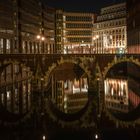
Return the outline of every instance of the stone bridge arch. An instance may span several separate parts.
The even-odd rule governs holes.
[[[105,102],[105,98],[103,95],[103,105],[102,103],[103,107],[102,110],[110,120],[112,120],[116,125],[116,127],[127,127],[131,126],[135,127],[135,125],[140,124],[140,114],[139,112],[139,117],[137,119],[129,121],[121,120],[117,118],[110,113],[106,107]],[[114,60],[112,62],[108,63],[108,64],[104,69],[102,73],[103,77],[104,81],[105,80],[107,75],[111,68],[112,68],[116,65],[121,63],[128,62],[136,65],[140,67],[140,62],[138,58],[132,57],[134,56],[129,57],[123,56],[125,57],[119,57],[121,58],[114,57]]]
[[[49,80],[52,73],[57,67],[66,63],[72,63],[77,65],[84,70],[85,73],[87,74],[89,83],[88,96],[88,102],[82,114],[81,113],[78,119],[73,118],[69,120],[65,120],[65,114],[63,114],[64,116],[64,118],[59,117],[51,107],[52,103],[51,104],[48,98],[45,98],[44,103],[45,101],[45,108],[46,112],[52,120],[62,127],[75,127],[75,128],[79,127],[83,128],[92,127],[96,128],[97,118],[96,111],[97,113],[97,105],[96,96],[97,96],[95,92],[93,83],[95,82],[91,81],[94,79],[93,74],[92,76],[91,70],[89,66],[89,63],[92,62],[94,63],[95,62],[95,58],[91,57],[87,58],[80,57],[82,58],[72,58],[74,59],[67,58],[68,59],[61,57],[61,58],[57,63],[53,63],[52,66],[51,65],[46,73],[44,78],[47,82],[46,86],[49,82]],[[68,115],[67,116],[68,118]]]

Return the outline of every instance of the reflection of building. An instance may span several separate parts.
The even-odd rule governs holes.
[[[65,12],[61,10],[58,10],[56,16],[56,45],[59,53],[66,53],[64,54],[71,53],[90,53],[90,49],[92,41],[92,29],[95,17],[95,15],[91,13],[77,13]]]
[[[109,109],[116,110],[114,111],[124,112],[126,113],[130,111],[135,109],[140,103],[140,97],[138,92],[137,94],[137,85],[139,88],[139,84],[133,80],[129,78],[127,80],[125,79],[116,79],[108,78],[104,81],[105,89],[105,99],[106,107]]]
[[[105,88],[105,99],[106,107],[110,109],[122,112],[128,112],[129,110],[129,105],[128,90],[128,81],[124,79],[111,79],[107,78],[104,82]]]
[[[75,79],[72,81],[65,81],[65,85],[67,82],[69,86],[69,82],[70,84],[71,82],[70,86],[66,87],[68,88],[64,88],[64,97],[65,95],[64,99],[65,97],[64,104],[64,108],[65,112],[70,113],[76,112],[82,109],[85,105],[87,103],[88,97],[87,98],[88,94],[87,95],[88,91],[88,87],[87,78],[80,78],[79,80]]]
[[[84,107],[87,102],[88,98],[88,87],[87,78],[82,77],[78,80],[74,79],[68,80],[57,80],[53,75],[52,78],[52,94],[51,96],[52,100],[57,106],[60,110],[66,113],[72,113],[76,112],[80,110]]]
[[[81,91],[81,93],[77,94],[79,93],[73,94],[66,94],[66,99],[64,103],[65,103],[64,108],[65,113],[74,113],[79,111],[83,108],[84,108],[88,100],[88,94],[85,92],[82,93]]]
[[[3,71],[0,76],[0,107],[2,107],[6,108],[6,110],[12,113],[21,114],[22,114],[30,110],[31,96],[31,73],[29,69],[22,67],[18,64],[9,64]]]
[[[106,7],[101,9],[101,14],[97,17],[97,21],[94,25],[93,32],[93,40],[94,52],[97,53],[122,53],[126,52],[126,45],[127,47],[126,40],[126,4],[124,3],[120,3],[122,4],[118,4]]]
[[[127,13],[128,13],[127,17],[127,21],[128,37],[128,53],[140,53],[140,13],[139,15],[140,11],[140,1],[138,0],[127,0]]]

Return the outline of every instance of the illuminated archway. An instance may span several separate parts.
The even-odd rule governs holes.
[[[103,94],[106,94],[104,100],[107,102],[104,105],[104,110],[107,116],[117,124],[115,125],[119,125],[123,127],[128,127],[126,126],[132,125],[132,126],[136,124],[136,123],[140,123],[139,116],[136,117],[138,118],[128,120],[122,119],[121,120],[120,116],[128,116],[124,114],[128,112],[128,108],[127,105],[129,104],[128,101],[128,95],[131,96],[129,95],[133,96],[133,94],[128,94],[128,80],[124,78],[125,79],[116,79],[114,80],[113,78],[106,78],[109,73],[113,68],[113,67],[117,68],[117,66],[123,64],[128,63],[133,64],[137,67],[140,67],[140,63],[138,59],[134,59],[133,57],[129,57],[117,58],[115,57],[113,61],[110,63],[108,65],[105,69],[103,73],[105,90],[106,93]],[[116,108],[117,110],[115,111],[123,112],[124,115],[122,115],[120,114],[117,118],[117,115],[114,116],[109,110],[113,109],[111,108]],[[121,96],[123,95],[122,91],[126,92],[125,93],[125,97]],[[116,70],[121,76],[122,71],[119,72],[119,69],[118,71]],[[110,77],[112,76],[112,71],[110,74]],[[108,94],[106,91],[108,91],[109,90]],[[113,100],[114,102],[113,104],[112,102]],[[126,118],[130,118],[130,116]],[[124,101],[122,100],[125,99]],[[139,104],[138,107],[139,109]],[[111,102],[109,102],[110,100]],[[118,101],[118,105],[117,103]],[[133,124],[132,122],[133,120]],[[111,95],[108,95],[109,94]],[[109,108],[111,109],[108,109]]]
[[[96,116],[90,116],[90,115],[93,110],[93,107],[95,110],[96,106],[94,101],[94,103],[90,101],[87,105],[85,110],[84,110],[83,114],[80,115],[79,118],[70,120],[66,120],[60,117],[58,117],[56,113],[51,109],[50,105],[52,105],[47,97],[46,99],[45,97],[45,109],[47,112],[47,113],[53,121],[57,123],[62,127],[75,127],[75,128],[79,127],[83,127],[87,128],[85,127],[95,126],[95,122],[94,121],[90,121],[89,117],[93,118]],[[86,60],[90,60],[90,58],[86,58],[82,59],[84,58],[74,59],[76,58],[72,59],[65,59],[61,58],[61,60],[56,63],[55,63],[50,67],[49,68],[48,72],[46,72],[45,79],[44,77],[45,81],[48,81],[46,85],[49,83],[50,79],[50,77],[53,71],[59,66],[66,63],[72,63],[77,65],[81,67],[79,68],[82,68],[87,75],[88,76],[89,84],[89,89],[92,82],[92,78],[91,73],[88,68],[88,64],[86,67],[85,62]]]

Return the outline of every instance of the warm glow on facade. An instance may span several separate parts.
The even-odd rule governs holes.
[[[128,90],[128,81],[124,79],[112,79],[108,78],[104,81],[105,93],[105,101],[107,108],[108,108],[124,112],[128,112],[129,110],[128,105],[129,107],[129,102],[128,97],[129,99],[128,93],[129,95]]]
[[[121,3],[121,4],[109,6],[101,9],[101,13],[100,14],[97,18],[97,20],[93,27],[93,40],[94,52],[97,53],[101,54],[108,53],[120,53],[118,54],[126,53],[127,51],[127,39],[126,22],[126,5],[125,3]]]

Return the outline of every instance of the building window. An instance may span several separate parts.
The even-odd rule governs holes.
[[[6,53],[10,53],[10,40],[8,39],[6,39]]]
[[[31,43],[27,42],[27,53],[30,53],[30,44]]]
[[[24,40],[22,43],[22,52],[25,53],[26,53],[26,45]]]
[[[15,64],[14,67],[14,72],[15,74],[19,73],[19,65]]]
[[[3,47],[4,49],[3,44],[3,39],[0,39],[0,54],[3,54]]]
[[[34,47],[34,43],[33,42],[29,43],[31,44],[31,53],[34,53],[35,51]]]

